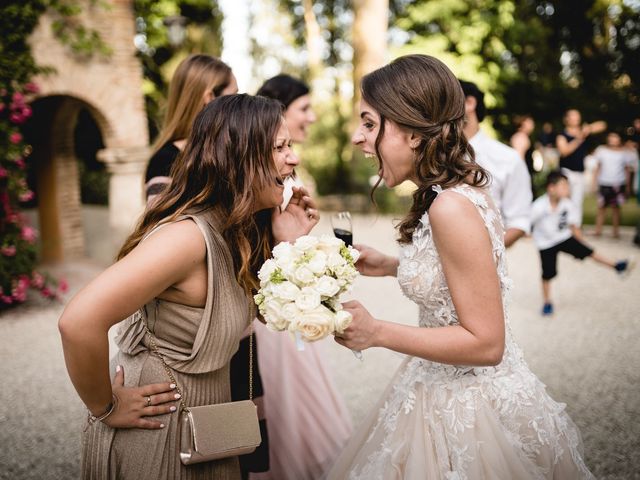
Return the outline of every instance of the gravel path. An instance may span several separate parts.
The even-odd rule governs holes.
[[[553,398],[567,404],[568,411],[582,432],[587,463],[599,479],[640,479],[640,352],[637,347],[640,330],[640,271],[635,271],[625,280],[593,262],[579,262],[565,256],[560,258],[558,278],[554,284],[556,316],[543,319],[539,314],[541,303],[538,257],[531,239],[524,239],[508,252],[510,272],[515,284],[510,312],[512,329],[532,369],[546,385]],[[0,315],[0,376],[3,384],[0,395],[0,479],[78,479],[79,433],[85,412],[66,374],[56,322],[64,306],[35,299],[28,304]],[[363,363],[332,341],[327,341],[330,362],[339,388],[345,397],[356,424],[361,421],[378,397],[402,359],[400,355],[379,349],[366,350]],[[415,325],[417,308],[402,295],[394,279],[360,278],[350,296],[363,302],[377,317]],[[113,254],[113,241],[104,241],[109,235],[97,226],[106,224],[102,218],[104,211],[89,211],[90,220],[96,225],[90,251],[99,261],[82,261],[57,266],[53,271],[65,276],[74,292],[101,271],[105,261]],[[389,253],[396,252],[391,218],[386,216],[356,216],[354,220],[355,241],[369,244]],[[617,259],[640,253],[631,243],[632,230],[624,230],[622,240],[588,238],[600,253]],[[316,233],[331,232],[325,215]]]

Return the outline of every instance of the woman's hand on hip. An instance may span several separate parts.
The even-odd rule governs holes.
[[[149,418],[154,416],[172,413],[178,410],[180,396],[175,390],[175,385],[168,383],[157,383],[145,385],[138,387],[124,387],[124,369],[118,365],[112,386],[112,390],[116,400],[115,410],[103,422],[113,428],[128,428],[159,429],[165,426],[162,422]]]

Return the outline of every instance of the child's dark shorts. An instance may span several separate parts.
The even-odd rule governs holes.
[[[618,207],[624,205],[625,201],[625,184],[617,186],[606,186],[600,185],[597,198],[598,206],[602,208],[609,206]]]
[[[540,254],[542,266],[542,278],[545,280],[549,280],[553,278],[557,275],[557,271],[556,267],[557,263],[557,256],[558,252],[564,252],[569,254],[576,258],[581,260],[592,255],[594,249],[592,249],[572,236],[568,239],[548,249],[540,250]]]

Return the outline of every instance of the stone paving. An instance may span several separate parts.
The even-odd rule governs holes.
[[[565,256],[559,260],[559,275],[554,285],[556,313],[551,319],[539,316],[541,301],[537,252],[530,239],[524,239],[508,252],[510,272],[515,284],[510,312],[512,330],[531,368],[547,386],[553,398],[567,404],[567,410],[582,432],[587,463],[599,479],[640,479],[640,352],[636,345],[640,334],[640,268],[625,279],[592,262],[579,262]],[[35,299],[28,304],[0,315],[0,480],[74,479],[79,477],[79,433],[85,413],[66,373],[56,322],[64,306]],[[357,426],[375,402],[402,359],[400,355],[379,349],[364,351],[364,361],[360,362],[349,351],[328,340],[328,358],[339,389],[344,396]],[[359,278],[349,297],[362,301],[377,317],[414,325],[418,310],[400,291],[394,279]],[[94,259],[55,266],[52,271],[66,276],[74,292],[100,272],[115,252],[115,242],[108,231],[100,231],[106,224],[103,211],[96,209],[87,212],[85,220],[94,225],[89,252]],[[391,217],[370,215],[354,217],[354,241],[369,244],[389,253],[395,252]],[[625,229],[620,240],[587,238],[600,253],[616,258],[638,255],[640,251],[631,244],[632,230]],[[325,215],[316,233],[331,232]]]

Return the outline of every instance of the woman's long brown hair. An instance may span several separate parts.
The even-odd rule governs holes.
[[[260,189],[273,185],[279,175],[274,162],[273,147],[278,130],[283,121],[282,106],[275,100],[243,94],[220,97],[208,104],[197,116],[183,153],[174,164],[171,171],[172,183],[159,196],[147,210],[135,230],[126,241],[117,258],[125,257],[157,224],[173,221],[184,213],[213,209],[222,221],[222,232],[234,259],[238,281],[247,292],[257,288],[256,272],[261,264],[270,254],[272,239],[270,224],[270,210],[254,213],[255,195]]]
[[[426,55],[409,55],[398,58],[391,63],[366,75],[361,82],[362,98],[380,114],[380,128],[375,144],[381,172],[383,168],[379,146],[385,132],[385,121],[390,120],[403,129],[412,132],[421,139],[415,151],[415,172],[418,184],[413,196],[413,203],[409,212],[398,226],[400,243],[410,243],[415,229],[422,215],[428,210],[436,195],[432,187],[437,185],[445,188],[465,183],[475,186],[485,186],[489,181],[488,173],[475,162],[474,153],[463,132],[465,96],[458,80],[441,61]],[[378,187],[380,179],[371,193]]]
[[[223,90],[230,84],[232,72],[231,68],[219,59],[210,55],[198,54],[193,54],[184,59],[177,68],[170,83],[164,124],[153,145],[151,152],[155,153],[167,143],[187,138],[195,117],[203,107],[205,93],[210,87],[214,98],[220,96]]]

